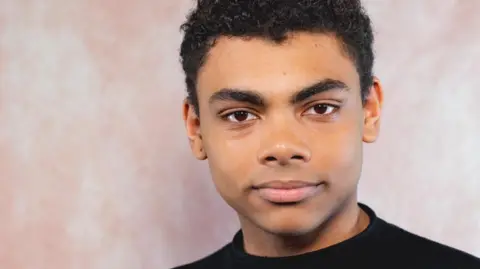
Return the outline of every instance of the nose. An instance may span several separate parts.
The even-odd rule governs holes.
[[[291,129],[290,131],[284,131],[279,135],[274,135],[271,133],[264,141],[264,145],[259,152],[258,159],[260,163],[264,165],[275,166],[301,165],[310,161],[311,157],[311,153],[308,145],[297,136]]]

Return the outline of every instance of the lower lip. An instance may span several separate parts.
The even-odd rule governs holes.
[[[295,203],[300,202],[314,195],[320,187],[320,186],[309,186],[297,188],[289,189],[283,189],[265,188],[257,189],[260,197],[264,199],[273,203]]]

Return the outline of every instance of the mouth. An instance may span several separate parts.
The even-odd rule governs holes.
[[[281,204],[293,204],[301,202],[315,195],[319,190],[324,183],[325,182],[315,182],[293,181],[273,181],[258,185],[252,187],[254,191],[258,193],[261,198],[272,203]]]

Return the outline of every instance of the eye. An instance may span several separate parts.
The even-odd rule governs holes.
[[[334,113],[339,107],[335,105],[327,104],[317,104],[308,109],[305,113],[305,114],[314,115],[318,115],[327,116]]]
[[[257,119],[257,116],[249,112],[245,111],[236,111],[225,115],[226,116],[222,117],[231,122],[239,123],[243,122]]]

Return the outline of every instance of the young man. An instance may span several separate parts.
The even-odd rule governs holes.
[[[184,104],[184,118],[192,151],[199,160],[208,160],[213,180],[220,195],[238,213],[241,229],[230,243],[215,253],[193,263],[179,267],[187,269],[256,268],[432,268],[480,268],[480,261],[473,256],[412,234],[382,220],[367,206],[357,202],[357,188],[362,166],[362,143],[373,143],[378,136],[383,96],[381,82],[371,74],[374,57],[372,50],[373,37],[370,20],[358,0],[200,0],[182,27],[185,33],[181,49],[182,66],[185,72],[188,97]]]

